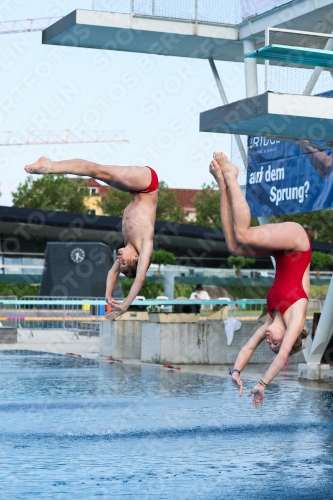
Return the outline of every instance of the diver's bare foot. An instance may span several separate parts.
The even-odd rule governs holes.
[[[51,173],[52,169],[52,162],[49,158],[41,157],[38,161],[30,165],[26,165],[24,168],[27,173],[32,174],[47,174]]]
[[[222,171],[224,176],[229,175],[235,175],[237,179],[239,173],[238,168],[230,162],[228,158],[224,153],[220,152],[214,152],[213,157],[220,167]]]
[[[219,185],[221,184],[225,184],[225,179],[224,181],[223,173],[217,161],[213,160],[212,160],[209,167],[209,171]]]

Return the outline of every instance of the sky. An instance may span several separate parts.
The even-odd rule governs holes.
[[[229,135],[199,133],[199,112],[222,105],[208,61],[91,49],[41,45],[41,32],[0,35],[0,132],[31,130],[125,130],[129,143],[107,143],[35,146],[4,146],[0,148],[0,205],[12,205],[11,194],[28,176],[23,169],[24,165],[34,162],[42,155],[55,160],[82,158],[104,164],[131,165],[149,165],[157,171],[160,179],[165,181],[170,187],[200,189],[204,183],[210,183],[213,179],[207,171],[213,150],[220,150],[229,155],[231,140]],[[92,9],[92,0],[0,0],[0,21],[65,15],[77,8]],[[217,61],[216,65],[229,102],[245,98],[244,64]]]

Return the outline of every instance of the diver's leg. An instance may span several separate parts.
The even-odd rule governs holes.
[[[49,159],[43,157],[34,163],[25,167],[26,172],[33,174],[72,174],[82,176],[89,176],[103,181],[112,185],[113,183],[130,190],[142,191],[148,187],[151,181],[151,171],[147,167],[129,166],[99,165],[100,164],[80,159],[67,160],[54,162]]]
[[[303,251],[309,249],[309,240],[303,228],[299,224],[292,222],[269,224],[253,227],[250,226],[251,216],[248,204],[242,191],[237,181],[238,169],[228,159],[223,153],[214,153],[214,159],[220,167],[227,186],[228,186],[231,205],[235,237],[238,243],[242,245],[247,245],[270,251],[286,250]]]

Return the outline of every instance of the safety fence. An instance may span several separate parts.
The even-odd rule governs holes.
[[[244,20],[249,19],[289,2],[291,0],[182,0],[93,0],[93,10],[103,11],[117,13],[131,13],[135,15],[170,18],[224,24],[229,24],[236,25],[240,23]]]
[[[184,19],[184,20],[236,25],[242,21],[240,0],[177,0],[93,0],[93,10],[117,13],[128,13],[134,15],[144,16],[161,17],[172,19]]]
[[[19,300],[14,296],[2,296],[0,300],[0,321],[2,325],[32,330],[36,329],[45,330],[54,329],[69,330],[79,334],[84,333],[88,336],[98,334],[100,321],[106,320],[105,311],[106,307],[105,298],[74,298],[66,299],[59,297],[39,297],[25,296]],[[155,311],[194,312],[201,309],[202,319],[209,319],[209,315],[222,306],[228,307],[228,317],[234,317],[241,320],[256,320],[267,313],[265,309],[266,301],[261,299],[244,299],[232,301],[227,298],[204,301],[181,298],[173,300],[159,299],[137,300],[132,303],[132,307],[141,310]],[[314,312],[321,312],[322,306],[321,300],[309,299],[307,319],[311,321]]]

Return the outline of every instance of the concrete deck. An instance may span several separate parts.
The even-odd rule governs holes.
[[[75,336],[73,339],[73,332],[65,330],[33,330],[33,336],[31,336],[31,331],[26,329],[18,329],[17,339],[17,343],[3,344],[0,345],[0,350],[23,350],[61,354],[72,353],[81,355],[83,357],[91,357],[95,358],[98,356],[99,348],[99,337],[95,336],[88,337],[80,335],[78,340]]]

